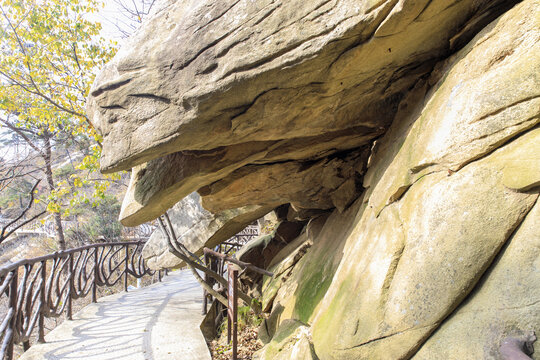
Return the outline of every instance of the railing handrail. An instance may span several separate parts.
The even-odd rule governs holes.
[[[153,271],[148,268],[142,256],[142,248],[147,239],[141,239],[136,241],[121,241],[96,243],[59,251],[43,256],[21,260],[0,268],[0,300],[7,300],[7,312],[0,321],[0,359],[13,360],[14,343],[22,344],[24,351],[29,348],[37,330],[37,342],[44,342],[45,318],[53,318],[65,315],[68,320],[72,320],[73,300],[86,297],[91,293],[93,303],[97,301],[97,288],[104,286],[110,287],[123,282],[124,291],[128,291],[128,280],[130,276],[137,279],[157,273],[161,282],[161,271]]]
[[[63,257],[77,252],[82,251],[89,249],[99,247],[110,246],[133,245],[144,244],[147,240],[130,241],[108,242],[85,245],[80,247],[63,250],[56,251],[50,254],[28,259],[23,259],[13,263],[0,267],[0,277],[4,276],[8,273],[23,265],[32,265],[39,262]]]

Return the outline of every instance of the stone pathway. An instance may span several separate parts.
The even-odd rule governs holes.
[[[46,336],[47,343],[33,345],[19,360],[56,359],[118,360],[210,360],[210,354],[199,328],[201,320],[202,290],[189,271],[175,271],[164,277],[162,282],[144,288],[100,298],[97,303],[89,305],[73,316],[74,321],[66,321]]]

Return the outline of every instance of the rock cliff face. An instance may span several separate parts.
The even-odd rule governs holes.
[[[89,101],[89,115],[104,138],[103,171],[134,168],[121,216],[125,225],[134,225],[156,217],[197,189],[206,217],[227,218],[212,230],[228,229],[238,211],[265,213],[283,204],[290,204],[290,216],[309,220],[300,237],[285,246],[268,265],[275,275],[263,281],[263,307],[271,312],[261,334],[267,344],[258,355],[260,359],[294,358],[345,359],[503,359],[499,348],[505,338],[540,332],[540,72],[540,1],[366,1],[192,1],[168,3],[133,38],[96,79]],[[154,239],[150,257],[165,253]],[[531,357],[540,359],[540,348]]]

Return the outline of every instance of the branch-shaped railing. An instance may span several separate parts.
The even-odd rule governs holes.
[[[14,344],[23,344],[24,351],[28,349],[32,338],[37,337],[37,342],[45,342],[45,318],[57,318],[64,314],[68,319],[72,318],[73,300],[85,297],[91,292],[92,301],[96,303],[98,287],[106,286],[111,287],[123,282],[123,289],[127,291],[129,277],[139,278],[155,273],[147,268],[141,254],[144,241],[132,241],[130,242],[100,243],[67,250],[36,258],[22,260],[4,267],[0,269],[0,304],[2,308],[3,318],[0,312],[0,359],[13,360]],[[161,270],[158,275],[161,282]]]

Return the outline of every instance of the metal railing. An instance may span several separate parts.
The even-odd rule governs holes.
[[[250,241],[260,236],[259,227],[255,225],[249,225],[240,232],[221,244],[217,245],[214,249],[215,252],[222,254],[225,256],[232,255],[239,250]],[[216,272],[221,276],[225,276],[226,270],[226,263],[223,258],[215,257],[211,257],[204,253],[203,258],[203,262],[206,267]],[[202,315],[207,315],[208,304],[212,304],[213,298],[206,290],[203,290],[203,296]],[[214,279],[205,274],[204,278],[207,283],[214,285],[215,283]]]
[[[22,344],[24,351],[29,348],[37,330],[37,341],[43,343],[45,334],[45,318],[57,318],[64,314],[68,319],[72,319],[73,300],[85,297],[91,292],[92,302],[96,302],[98,287],[106,286],[111,287],[123,281],[123,288],[127,292],[129,275],[138,279],[146,275],[153,275],[155,272],[148,269],[141,255],[141,251],[145,241],[132,241],[94,244],[58,252],[37,258],[23,260],[0,268],[0,305],[4,314],[0,314],[0,359],[13,359],[14,344]],[[161,282],[161,270],[158,275]]]
[[[215,251],[224,255],[231,255],[240,249],[250,241],[256,238],[260,235],[258,226],[254,225],[248,225],[246,228],[226,241],[218,245],[214,249]],[[226,270],[225,261],[218,259],[219,263],[217,266],[217,271],[219,275],[224,276]],[[211,265],[209,261],[205,256],[204,260],[207,266]]]

